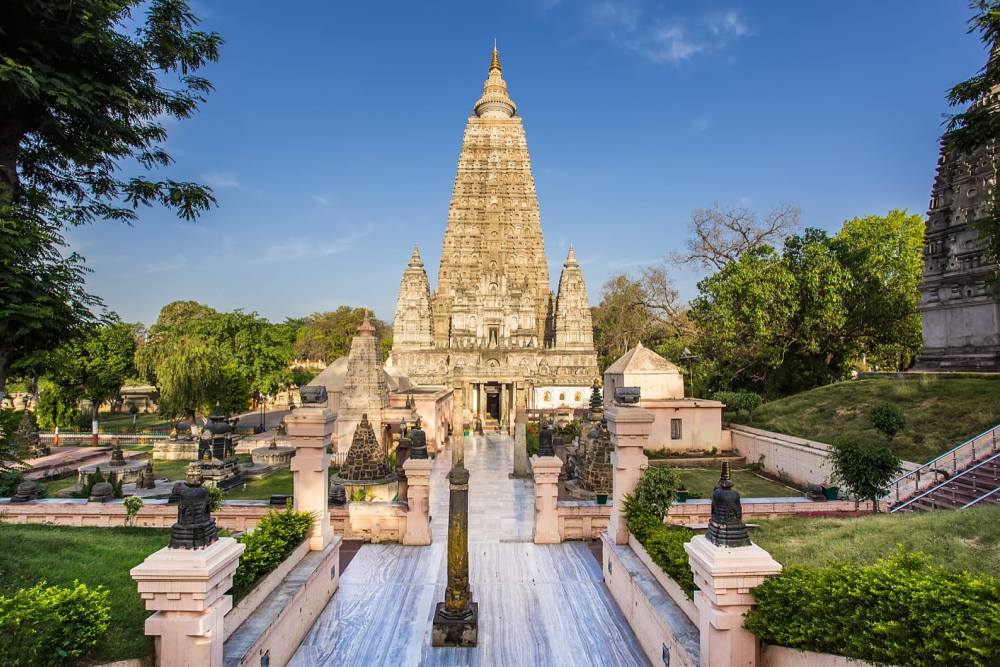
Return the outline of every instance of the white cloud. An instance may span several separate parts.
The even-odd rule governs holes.
[[[236,175],[230,172],[214,172],[202,175],[202,178],[210,187],[218,189],[239,187],[240,184]]]
[[[329,206],[330,202],[329,198],[324,195],[317,194],[312,196],[313,201],[318,205],[324,207]]]
[[[289,239],[282,242],[268,246],[262,255],[256,258],[255,262],[262,263],[284,261],[292,261],[307,258],[320,257],[338,254],[348,251],[354,247],[354,239],[348,238],[342,238],[330,242],[319,244],[307,239]]]
[[[714,13],[691,21],[667,14],[660,3],[637,0],[594,0],[585,4],[582,13],[583,19],[592,30],[602,33],[604,37],[621,48],[633,52],[654,63],[681,63],[697,55],[721,50],[737,39],[750,34],[749,27],[739,12],[732,10]],[[556,5],[549,5],[546,9],[551,9]]]

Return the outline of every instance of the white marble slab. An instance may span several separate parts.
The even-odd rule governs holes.
[[[470,472],[469,512],[470,578],[474,599],[480,604],[479,645],[473,649],[442,649],[429,646],[434,605],[442,600],[446,583],[446,554],[449,451],[442,452],[435,461],[430,498],[434,544],[428,547],[406,547],[394,544],[365,544],[342,575],[340,588],[289,663],[297,667],[320,665],[605,665],[625,666],[649,664],[603,582],[600,568],[585,544],[533,545],[534,482],[507,478],[512,466],[512,439],[491,434],[467,439],[465,463]]]

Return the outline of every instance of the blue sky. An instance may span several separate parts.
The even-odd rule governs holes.
[[[575,245],[594,304],[609,274],[637,269],[682,246],[692,209],[719,203],[764,211],[783,202],[798,205],[805,225],[836,229],[844,219],[903,207],[923,214],[928,201],[948,87],[979,69],[986,56],[976,37],[965,34],[969,11],[964,2],[925,0],[827,3],[544,0],[482,3],[250,2],[200,0],[195,11],[226,39],[220,62],[206,69],[217,90],[193,119],[169,125],[168,149],[177,162],[163,174],[213,185],[220,205],[194,223],[181,222],[164,210],[147,209],[133,228],[108,223],[72,230],[71,243],[88,259],[90,288],[126,320],[152,324],[162,304],[191,298],[224,310],[240,308],[277,320],[347,304],[372,307],[382,319],[392,320],[399,279],[414,243],[419,243],[433,286],[464,124],[486,76],[493,39],[498,39],[506,81],[524,119],[542,213],[546,248],[555,282],[569,243]],[[677,266],[673,275],[684,297],[693,297],[699,273]]]

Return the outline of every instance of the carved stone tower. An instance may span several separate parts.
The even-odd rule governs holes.
[[[382,433],[382,412],[389,404],[388,393],[378,341],[375,335],[375,329],[371,324],[366,310],[364,319],[352,341],[348,359],[348,363],[336,426],[337,440],[345,442],[352,436],[363,415],[367,414],[371,425],[378,437],[385,437]]]
[[[507,90],[498,53],[494,48],[483,91],[466,123],[449,209],[436,290],[431,294],[422,262],[415,251],[401,281],[394,326],[392,363],[417,383],[450,386],[456,390],[454,428],[474,415],[510,426],[515,410],[530,407],[586,406],[586,390],[597,375],[591,319],[582,273],[571,251],[565,264],[558,297],[552,292],[542,233],[539,208],[522,119]]]
[[[916,367],[925,370],[1000,371],[1000,298],[988,283],[989,276],[998,269],[996,265],[985,261],[983,244],[973,223],[991,213],[992,196],[996,189],[1000,159],[995,143],[982,147],[970,155],[947,149],[946,138],[942,138],[938,167],[932,190],[924,241],[925,264],[920,307],[923,323],[923,348]]]

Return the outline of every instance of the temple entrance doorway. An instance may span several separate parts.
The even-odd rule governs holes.
[[[486,384],[486,413],[488,417],[496,420],[500,420],[501,414],[501,400],[500,385],[497,383]]]

